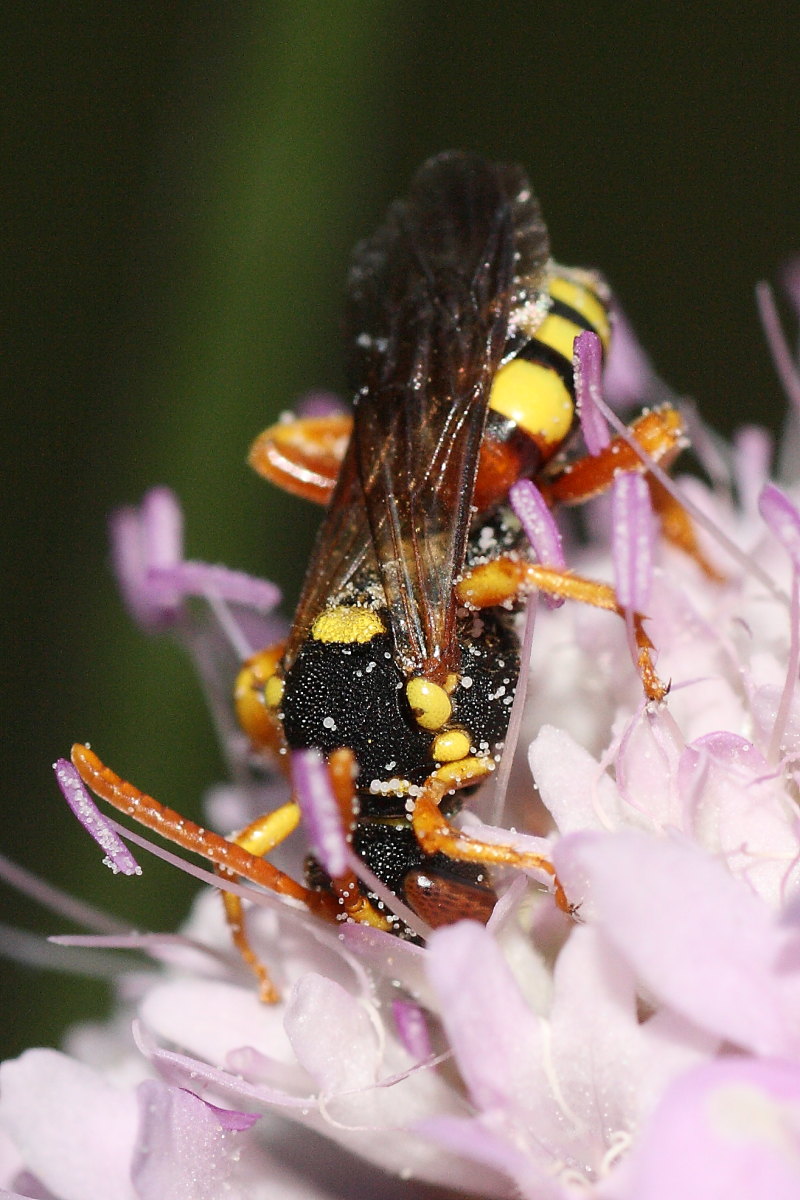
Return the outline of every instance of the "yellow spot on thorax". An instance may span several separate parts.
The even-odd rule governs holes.
[[[369,642],[373,637],[386,631],[383,622],[374,610],[356,605],[341,605],[324,610],[315,620],[311,629],[311,636],[318,641],[328,643],[341,643],[345,644]]]

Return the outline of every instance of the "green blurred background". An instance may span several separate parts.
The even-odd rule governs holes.
[[[58,799],[49,764],[76,739],[88,739],[122,772],[190,815],[222,767],[194,681],[177,649],[133,630],[120,608],[107,566],[106,513],[159,481],[176,488],[186,507],[189,554],[275,577],[292,597],[298,586],[315,516],[307,504],[279,496],[247,471],[243,456],[252,437],[306,388],[342,386],[339,330],[347,255],[426,155],[458,146],[526,164],[543,204],[556,253],[564,262],[603,266],[664,376],[728,431],[744,419],[778,426],[783,403],[754,316],[753,283],[800,249],[796,20],[787,3],[722,5],[434,3],[400,0],[113,4],[85,2],[4,6],[0,24],[4,49],[5,213],[3,504],[3,848],[32,869],[149,929],[173,927],[194,889],[146,855],[144,879],[113,879]],[[100,985],[2,963],[3,1055],[56,1038],[66,1022],[103,1011]],[[65,930],[67,925],[3,889],[4,919],[32,929]]]

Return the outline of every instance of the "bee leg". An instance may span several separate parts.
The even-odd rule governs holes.
[[[439,805],[450,789],[446,783],[432,777],[426,782],[420,796],[416,798],[411,817],[412,827],[422,850],[427,854],[443,853],[454,860],[511,867],[526,870],[541,870],[553,877],[555,901],[561,910],[571,914],[573,910],[556,875],[554,866],[549,860],[535,853],[521,851],[515,847],[507,844],[482,841],[456,828],[442,814]]]
[[[229,840],[238,847],[261,859],[288,837],[296,828],[300,820],[300,809],[294,801],[290,801],[277,809],[256,819],[243,830],[229,835]],[[221,894],[226,918],[232,939],[241,957],[258,979],[260,1000],[265,1003],[277,1003],[281,996],[271,979],[267,968],[252,948],[246,931],[243,900],[240,895],[224,890]],[[223,879],[235,879],[235,873],[224,867],[216,866],[215,871]]]
[[[357,877],[352,870],[347,870],[344,874],[331,880],[331,889],[338,900],[344,915],[347,919],[389,932],[393,926],[364,893]],[[355,758],[351,750],[342,748],[332,752],[328,759],[328,766],[333,792],[338,804],[346,837],[350,840],[355,814],[356,796],[354,784],[355,774]]]
[[[646,472],[647,467],[622,437],[616,437],[596,455],[583,457],[567,465],[542,485],[543,493],[551,504],[560,503],[573,505],[585,502],[608,489],[618,471],[633,471]],[[707,577],[716,582],[721,582],[723,577],[704,555],[699,545],[691,519],[675,497],[654,476],[647,476],[653,508],[665,540],[679,548],[696,561]],[[684,444],[682,420],[678,411],[668,406],[644,414],[628,426],[628,432],[653,460],[662,466],[669,466]]]
[[[334,487],[352,428],[352,416],[348,414],[337,414],[326,417],[302,418],[278,423],[270,427],[257,438],[250,451],[249,464],[261,475],[288,492],[320,504],[327,504]]]
[[[553,596],[575,600],[616,613],[625,619],[625,610],[619,605],[614,590],[609,586],[574,574],[568,571],[504,557],[479,565],[465,575],[456,586],[456,593],[459,603],[478,609],[498,606],[533,588],[544,591]],[[633,632],[637,649],[637,666],[648,700],[661,701],[669,690],[657,676],[652,659],[653,644],[643,627],[644,615],[632,613]]]
[[[617,436],[595,455],[587,455],[566,464],[557,472],[542,482],[541,489],[549,503],[573,505],[583,503],[608,490],[618,473],[631,471],[646,472],[648,468],[631,445],[622,436]],[[628,433],[649,457],[662,466],[668,467],[686,443],[682,418],[676,409],[666,406],[643,414],[628,426]]]
[[[708,559],[699,545],[694,524],[686,511],[671,492],[658,480],[649,476],[648,483],[653,510],[659,522],[662,533],[666,541],[680,549],[696,562],[708,579],[716,583],[724,583],[725,577]]]
[[[282,683],[275,670],[284,656],[286,645],[284,641],[257,652],[243,663],[236,680],[234,690],[234,698],[238,723],[255,751],[265,752],[285,768],[288,759],[285,753],[280,752],[286,749],[283,728],[277,713],[282,693]]]
[[[312,911],[332,921],[336,916],[336,902],[329,894],[315,891],[301,884],[243,845],[212,832],[182,816],[118,776],[87,747],[79,744],[72,747],[72,762],[84,782],[98,797],[163,837],[211,862],[223,880],[241,877],[277,893],[301,902]],[[256,847],[262,854],[291,832],[297,806],[291,803],[257,821],[236,837]],[[263,983],[263,979],[254,964],[255,954],[251,959],[242,951],[247,939],[239,918],[240,932],[236,927],[236,907],[228,909],[226,900],[226,912],[230,911],[235,919],[230,922],[235,944]]]

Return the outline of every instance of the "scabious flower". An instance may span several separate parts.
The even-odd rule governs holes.
[[[231,946],[218,898],[206,888],[178,936],[103,929],[65,942],[146,950],[151,965],[120,973],[118,1010],[110,1023],[72,1029],[63,1052],[32,1050],[0,1069],[0,1182],[6,1195],[68,1200],[246,1197],[431,1197],[451,1194],[532,1200],[790,1199],[800,1194],[800,707],[796,687],[800,650],[800,483],[789,471],[778,489],[769,479],[770,443],[764,431],[747,428],[727,448],[696,422],[693,441],[710,483],[684,477],[678,486],[695,519],[701,552],[695,557],[652,537],[652,519],[637,475],[619,479],[611,501],[595,503],[588,545],[565,545],[565,561],[583,575],[614,579],[625,608],[646,603],[659,674],[672,683],[666,703],[646,705],[628,651],[631,623],[575,604],[528,613],[525,642],[532,658],[526,698],[515,703],[516,760],[497,772],[508,789],[504,817],[488,786],[462,818],[484,838],[510,837],[549,856],[576,911],[568,917],[524,874],[500,880],[501,898],[486,927],[466,921],[434,932],[423,948],[361,925],[328,926],[268,893],[245,887],[251,942],[269,966],[283,999],[266,1006]],[[182,559],[179,507],[160,489],[114,521],[115,563],[127,604],[143,627],[175,632],[196,657],[228,755],[233,782],[209,797],[209,820],[223,828],[239,827],[280,801],[280,783],[256,778],[230,714],[228,682],[240,657],[279,637],[271,585]],[[604,380],[607,399],[659,398],[663,389],[624,325]],[[62,763],[58,770],[73,806],[118,870],[137,866]],[[541,558],[555,561],[562,544],[536,492],[522,487],[513,499]],[[580,360],[586,445],[602,445],[606,411],[589,353]],[[800,413],[800,379],[778,331],[769,293],[761,291],[762,316],[793,405],[790,440]],[[288,847],[282,865],[297,874],[301,852]],[[207,600],[199,615],[188,595]]]

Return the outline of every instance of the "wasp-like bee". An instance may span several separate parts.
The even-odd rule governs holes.
[[[239,859],[220,864],[300,898],[326,916],[346,915],[413,936],[385,898],[393,895],[430,927],[468,916],[486,921],[497,899],[485,871],[490,863],[548,866],[508,846],[471,838],[450,823],[464,795],[490,772],[501,754],[521,663],[515,612],[532,587],[614,609],[612,590],[536,563],[507,499],[511,484],[526,477],[542,484],[553,501],[578,502],[608,486],[620,461],[612,452],[566,462],[563,455],[576,425],[572,343],[582,331],[593,331],[607,349],[611,333],[607,289],[599,276],[554,265],[539,206],[521,170],[462,153],[445,153],[423,164],[405,198],[392,205],[379,231],[356,247],[349,278],[347,337],[353,416],[318,417],[275,426],[256,441],[250,461],[271,480],[327,506],[288,641],[257,654],[243,669],[235,688],[238,716],[256,751],[274,753],[316,747],[353,792],[352,849],[386,889],[383,899],[352,878],[332,879],[312,859],[304,886],[275,871],[269,879]],[[255,859],[296,825],[295,801],[235,837],[236,847]],[[670,409],[649,417],[658,426],[648,445],[664,458],[679,444],[679,420]],[[228,915],[242,950],[249,955],[238,899],[227,896]],[[102,767],[79,755],[75,765],[102,795]],[[654,674],[642,672],[649,692],[659,694]],[[639,625],[640,649],[645,660],[648,643]]]

